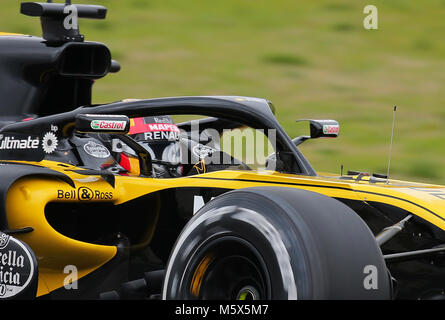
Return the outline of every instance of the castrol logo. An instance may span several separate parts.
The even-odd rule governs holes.
[[[126,126],[126,122],[125,121],[107,120],[93,120],[91,123],[91,128],[95,130],[101,130],[120,131],[124,131]]]
[[[337,125],[323,125],[323,133],[325,134],[338,135],[339,133],[339,126]]]

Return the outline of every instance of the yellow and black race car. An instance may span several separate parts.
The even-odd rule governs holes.
[[[232,96],[179,97],[142,100],[127,100],[101,105],[91,105],[91,92],[93,81],[119,69],[119,64],[112,60],[109,49],[101,43],[86,42],[77,29],[63,27],[65,18],[74,12],[78,18],[105,18],[106,8],[99,6],[28,2],[21,5],[22,14],[41,17],[43,37],[8,34],[0,35],[0,274],[0,299],[237,299],[241,300],[276,299],[445,299],[445,187],[390,180],[385,176],[356,172],[338,175],[316,173],[297,146],[309,138],[337,137],[339,124],[332,120],[310,120],[310,135],[291,139],[276,120],[272,103],[266,99]]]

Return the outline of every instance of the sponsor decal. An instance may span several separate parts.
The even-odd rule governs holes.
[[[167,117],[153,117],[153,121],[155,121],[157,123],[164,123],[173,124],[173,120],[171,118]]]
[[[339,126],[337,125],[323,125],[323,133],[326,134],[333,134],[338,135],[339,131]]]
[[[9,240],[9,235],[0,232],[0,249],[4,249],[8,244]]]
[[[99,200],[109,200],[113,199],[113,192],[105,192],[98,190],[93,190],[87,187],[81,187],[76,190],[65,191],[63,190],[57,190],[57,199],[74,200],[84,201]]]
[[[2,134],[0,134],[0,150],[17,150],[38,149],[39,147],[39,137],[33,138],[31,136],[27,136],[26,138],[10,136],[6,136]]]
[[[108,149],[104,146],[100,144],[93,141],[90,141],[84,145],[83,148],[85,152],[91,156],[98,158],[106,158],[110,157],[110,153]]]
[[[202,159],[211,155],[215,152],[215,149],[211,148],[211,147],[200,144],[198,144],[192,148],[193,153],[200,159]]]
[[[180,132],[179,128],[175,125],[174,124],[162,123],[149,123],[151,124],[147,124],[147,129],[150,131],[163,131]]]
[[[42,142],[42,146],[43,150],[46,154],[50,154],[54,152],[56,149],[58,144],[58,140],[56,136],[53,132],[47,132],[43,137]]]
[[[154,131],[150,132],[144,132],[144,139],[147,140],[163,140],[174,141],[178,141],[180,138],[179,132],[169,131]]]
[[[58,126],[56,125],[51,124],[50,126],[50,130],[54,132],[57,132],[58,130]]]
[[[90,125],[92,129],[97,130],[101,130],[120,131],[125,131],[127,121],[109,120],[92,120]]]
[[[179,128],[176,126],[171,118],[167,116],[158,116],[156,117],[151,117],[141,118],[142,117],[135,118],[130,119],[130,127],[129,134],[138,134],[146,132],[165,131],[180,132]]]
[[[0,153],[2,160],[16,160],[37,161],[41,161],[44,157],[45,153],[44,153],[40,143],[41,142],[41,138],[37,136],[33,136],[21,134],[9,133],[8,134],[4,133],[5,134],[0,134]]]
[[[17,295],[29,286],[33,279],[35,271],[35,265],[33,255],[28,247],[18,240],[5,234],[0,232],[0,299],[5,299],[13,297]]]
[[[27,151],[38,150],[40,146],[40,141],[39,137],[24,136],[16,135],[8,135],[0,134],[0,150],[6,150]],[[47,154],[53,153],[56,149],[58,144],[58,140],[56,136],[53,132],[46,132],[41,141],[41,146],[44,152]]]

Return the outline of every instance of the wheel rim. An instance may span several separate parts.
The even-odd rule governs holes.
[[[201,253],[191,260],[189,267],[190,272],[186,283],[189,283],[188,298],[193,299],[216,300],[262,300],[270,298],[270,283],[269,278],[265,264],[261,256],[255,248],[244,240],[239,238],[227,236],[210,242],[203,250],[199,250]]]
[[[260,300],[260,294],[256,288],[251,286],[246,286],[242,288],[241,288],[237,295],[236,300],[243,300],[247,301],[254,300]]]

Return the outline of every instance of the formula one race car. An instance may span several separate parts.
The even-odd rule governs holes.
[[[92,82],[120,68],[104,44],[85,41],[75,24],[66,24],[66,18],[104,18],[107,10],[102,6],[28,2],[21,4],[21,13],[41,18],[43,37],[0,33],[0,195],[0,299],[227,299],[252,300],[278,299],[445,299],[445,187],[390,180],[385,176],[360,172],[337,175],[316,173],[297,147],[307,139],[338,136],[339,124],[332,120],[309,120],[310,135],[290,139],[276,119],[272,103],[266,99],[232,96],[179,97],[142,100],[127,100],[101,105],[91,105]]]

